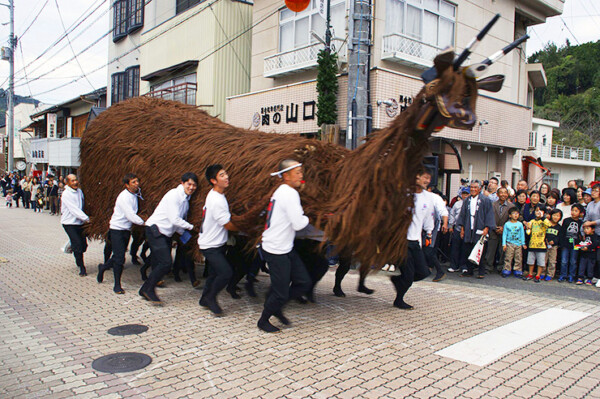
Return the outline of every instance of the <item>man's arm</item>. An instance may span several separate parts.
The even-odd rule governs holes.
[[[292,225],[292,228],[296,231],[301,230],[309,224],[309,220],[307,216],[305,216],[301,204],[299,195],[291,196],[286,202],[285,207],[287,215]]]
[[[63,195],[62,200],[62,206],[69,210],[76,218],[85,222],[89,221],[89,216],[83,212],[83,210],[79,208],[78,203],[76,200],[75,195],[79,195],[77,193],[74,195]]]
[[[174,198],[168,198],[167,204],[167,217],[172,224],[177,228],[184,230],[191,230],[195,227],[183,219],[179,215],[181,203],[182,199],[178,198],[176,193],[172,192],[173,195],[170,195]],[[169,195],[170,193],[166,194]]]

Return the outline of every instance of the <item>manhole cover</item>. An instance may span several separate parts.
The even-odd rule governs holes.
[[[92,368],[98,371],[109,373],[115,373],[135,371],[143,368],[150,364],[152,360],[150,356],[140,353],[122,352],[124,353],[116,353],[107,355],[94,360],[92,364]]]
[[[108,333],[112,335],[120,336],[140,334],[148,330],[147,326],[136,324],[131,324],[129,325],[125,325],[114,327],[108,330]]]

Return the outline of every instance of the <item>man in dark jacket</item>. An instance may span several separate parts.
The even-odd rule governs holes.
[[[473,276],[473,265],[468,258],[475,245],[482,236],[487,236],[490,231],[496,228],[491,200],[481,193],[481,182],[478,180],[473,180],[470,185],[470,197],[466,199],[456,223],[456,227],[460,230],[460,236],[464,241],[462,260],[463,264],[463,272],[460,277],[468,277]],[[478,278],[484,278],[485,272],[485,260],[482,259],[479,263],[479,267]]]
[[[47,192],[47,196],[49,200],[50,211],[50,215],[55,215],[58,211],[58,185],[54,179],[54,178],[51,174],[48,178]]]
[[[489,231],[489,239],[487,243],[487,248],[485,254],[485,266],[488,272],[494,270],[494,262],[499,244],[502,238],[504,224],[508,221],[510,209],[516,206],[508,200],[508,190],[502,186],[496,191],[498,199],[497,201],[492,202],[492,205],[496,228]]]

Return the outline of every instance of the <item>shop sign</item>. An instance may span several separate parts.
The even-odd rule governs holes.
[[[278,125],[282,123],[288,124],[293,123],[298,123],[299,115],[300,105],[292,102],[288,105],[281,104],[261,107],[260,112],[255,112],[252,119],[252,126],[256,128],[260,126],[265,126]],[[302,104],[302,121],[314,120],[316,115],[316,101],[304,101]]]

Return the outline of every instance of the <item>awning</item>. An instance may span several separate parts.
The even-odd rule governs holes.
[[[545,72],[543,67],[541,63],[535,63],[533,64],[527,64],[526,69],[528,76],[529,81],[531,82],[534,88],[541,88],[547,86],[547,80]]]
[[[165,68],[156,71],[149,74],[145,75],[140,78],[141,80],[148,81],[160,78],[166,76],[170,74],[175,74],[194,67],[198,67],[199,61],[197,60],[190,60]]]

